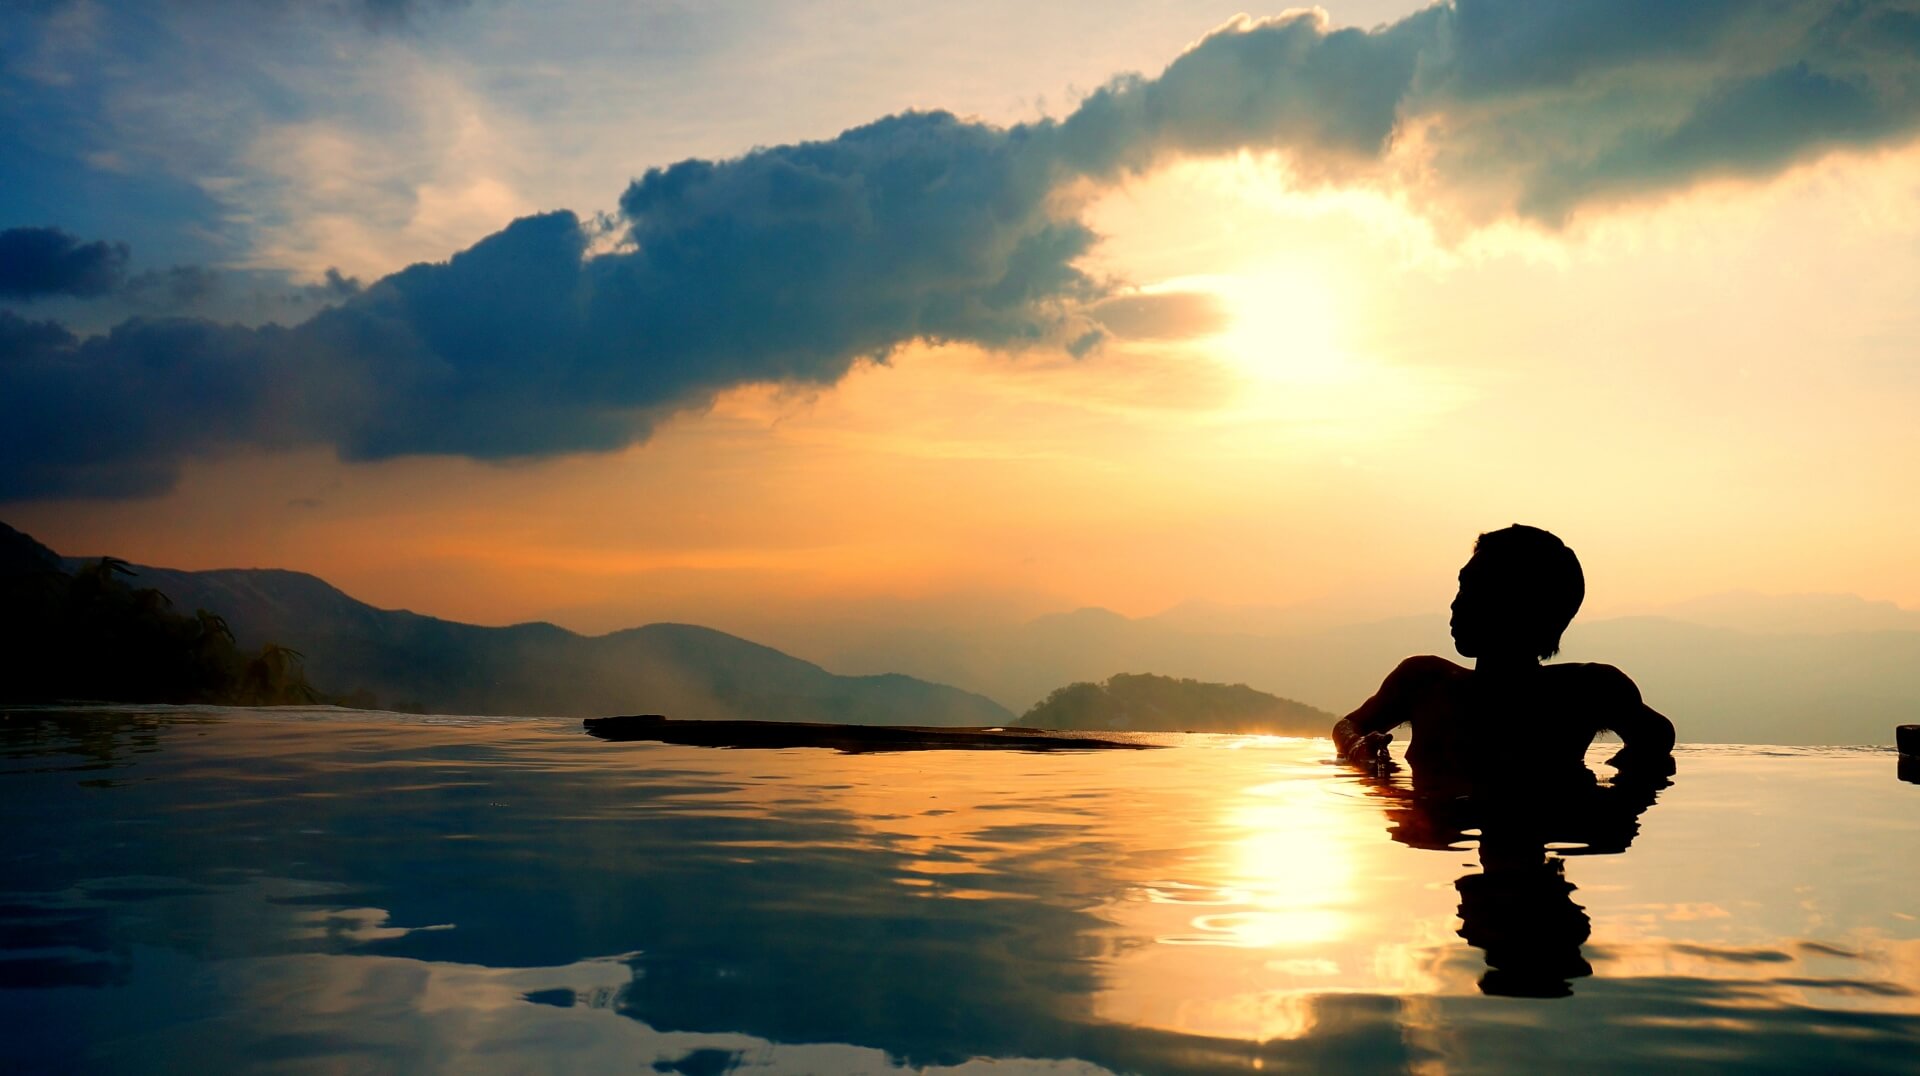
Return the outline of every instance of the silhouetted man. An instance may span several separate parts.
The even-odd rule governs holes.
[[[1619,853],[1634,840],[1640,816],[1668,783],[1674,734],[1670,721],[1644,704],[1634,683],[1621,670],[1600,663],[1544,666],[1584,598],[1584,577],[1574,553],[1546,530],[1517,525],[1481,535],[1460,577],[1450,625],[1458,652],[1476,660],[1471,670],[1438,656],[1410,657],[1393,670],[1375,695],[1334,726],[1332,736],[1342,755],[1374,776],[1373,791],[1388,801],[1389,830],[1395,840],[1415,847],[1456,850],[1468,839],[1478,845],[1482,872],[1457,879],[1462,938],[1484,951],[1489,970],[1479,985],[1489,994],[1556,998],[1571,993],[1571,981],[1592,973],[1581,951],[1591,925],[1566,878],[1562,855]],[[1609,729],[1626,744],[1610,761],[1620,772],[1609,785],[1600,784],[1583,759],[1596,734]],[[1394,729],[1405,723],[1413,728],[1406,755],[1413,777],[1410,790],[1383,778],[1394,767],[1386,748]]]
[[[1451,631],[1458,653],[1476,660],[1471,670],[1438,656],[1409,657],[1390,673],[1377,693],[1332,728],[1339,753],[1356,764],[1375,769],[1392,767],[1387,749],[1394,727],[1412,725],[1406,756],[1417,782],[1497,779],[1504,786],[1523,774],[1537,778],[1581,768],[1587,748],[1602,730],[1617,733],[1625,745],[1610,761],[1626,778],[1671,774],[1672,722],[1643,703],[1636,685],[1620,670],[1604,664],[1541,665],[1558,650],[1561,636],[1584,598],[1584,577],[1575,554],[1550,532],[1518,524],[1481,535],[1459,577],[1459,592],[1452,605]]]

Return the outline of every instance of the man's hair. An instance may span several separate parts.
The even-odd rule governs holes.
[[[1584,576],[1576,554],[1552,533],[1536,527],[1515,524],[1506,528],[1481,534],[1475,542],[1474,555],[1500,580],[1497,584],[1526,619],[1539,642],[1538,656],[1544,660],[1559,651],[1561,637],[1584,600]]]

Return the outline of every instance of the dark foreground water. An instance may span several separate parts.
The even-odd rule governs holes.
[[[570,722],[409,719],[320,713],[176,710],[13,714],[0,723],[0,1070],[679,1073],[1386,1071],[1915,1071],[1920,1048],[1920,786],[1900,783],[1888,750],[1685,749],[1675,784],[1657,796],[1599,787],[1521,826],[1460,815],[1324,764],[1319,743],[1221,737],[1167,737],[1167,750],[1045,753],[931,751],[850,756],[816,749],[738,750],[599,742]]]

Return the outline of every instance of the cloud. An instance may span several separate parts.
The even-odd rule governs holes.
[[[1064,162],[1083,173],[1100,179],[1124,171],[1141,172],[1168,157],[1227,153],[1246,148],[1287,149],[1307,167],[1326,170],[1377,157],[1389,143],[1420,62],[1444,37],[1447,9],[1434,7],[1381,30],[1329,29],[1324,13],[1303,10],[1265,21],[1239,16],[1176,59],[1158,78],[1124,75],[1092,94],[1058,126],[1058,148]]]
[[[103,242],[84,242],[54,227],[22,227],[0,231],[0,297],[22,299],[61,295],[87,297],[110,293],[122,284],[129,255],[127,245]]]
[[[148,270],[128,279],[121,290],[130,298],[139,303],[150,303],[174,310],[199,306],[222,288],[221,273],[203,266],[175,266],[164,270]]]
[[[771,382],[824,386],[914,340],[957,341],[1000,350],[1045,345],[1084,355],[1107,333],[1148,337],[1210,325],[1206,311],[1185,298],[1125,296],[1079,267],[1097,239],[1076,214],[1087,193],[1171,159],[1248,150],[1284,154],[1303,181],[1392,187],[1414,205],[1475,220],[1520,216],[1552,228],[1588,207],[1683,189],[1708,177],[1765,177],[1822,153],[1910,139],[1920,124],[1920,5],[1788,0],[1764,4],[1722,2],[1455,0],[1375,30],[1334,29],[1316,12],[1232,22],[1198,42],[1157,77],[1123,76],[1092,94],[1066,118],[1001,128],[932,111],[895,115],[821,141],[761,148],[731,160],[689,160],[649,171],[625,189],[607,233],[564,211],[523,218],[442,263],[418,264],[366,286],[334,275],[328,308],[289,328],[139,317],[85,339],[54,323],[0,316],[0,498],[141,494],[168,488],[185,459],[250,448],[322,444],[355,461],[434,453],[498,461],[617,449],[644,440],[657,423],[736,385]],[[14,290],[114,288],[121,270],[22,271]],[[125,250],[30,228],[55,237],[52,263],[121,266]],[[189,296],[201,282],[178,270],[139,286]]]
[[[1091,247],[1092,233],[1051,209],[1056,179],[1045,157],[1028,153],[1028,135],[931,113],[894,116],[823,142],[763,149],[729,162],[691,161],[646,173],[620,197],[621,247],[589,257],[590,230],[568,211],[523,218],[444,263],[413,265],[294,327],[244,328],[191,319],[135,318],[88,340],[53,325],[0,314],[0,410],[19,420],[0,442],[0,498],[131,495],[165,490],[184,459],[239,447],[329,443],[347,460],[376,460],[411,454],[454,454],[491,461],[614,449],[645,439],[662,417],[706,403],[717,391],[748,382],[832,384],[860,359],[880,359],[911,339],[952,340],[1005,349],[1067,339],[1087,327],[1072,311],[1100,291],[1073,263]]]
[[[1121,295],[1103,301],[1089,308],[1089,315],[1113,335],[1125,339],[1163,340],[1188,338],[1217,332],[1225,328],[1229,318],[1218,297],[1205,292],[1163,292]]]
[[[1920,126],[1920,6],[1901,0],[1871,5],[1841,0],[1782,0],[1764,5],[1724,0],[1672,5],[1654,0],[1582,0],[1545,6],[1511,0],[1463,0],[1455,5],[1446,37],[1403,108],[1403,125],[1425,128],[1433,197],[1481,193],[1486,214],[1512,214],[1556,226],[1585,207],[1677,191],[1708,178],[1764,178],[1833,149],[1864,149],[1912,138]]]
[[[0,298],[29,301],[52,318],[64,318],[83,331],[105,329],[130,317],[163,314],[189,314],[248,324],[292,318],[303,320],[317,310],[343,301],[363,291],[362,281],[329,267],[317,281],[301,282],[285,271],[181,265],[132,272],[130,244],[116,241],[85,242],[55,227],[28,227],[0,231]]]
[[[1514,215],[1554,227],[1585,206],[1678,190],[1709,177],[1765,177],[1822,152],[1879,145],[1920,132],[1920,3],[1792,0],[1763,4],[1718,0],[1674,4],[1660,0],[1454,0],[1376,30],[1332,29],[1322,13],[1302,10],[1263,21],[1239,17],[1183,53],[1158,79],[1124,76],[1090,96],[1057,130],[1062,160],[1096,180],[1148,169],[1168,158],[1249,150],[1281,152],[1307,181],[1368,183],[1396,187],[1430,212],[1458,205],[1480,220]]]

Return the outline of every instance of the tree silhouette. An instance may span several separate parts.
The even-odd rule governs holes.
[[[24,535],[0,524],[0,701],[37,702],[62,700],[263,705],[311,704],[323,698],[306,680],[301,654],[269,642],[251,657],[241,654],[231,627],[221,615],[200,608],[190,617],[175,612],[167,596],[155,588],[136,588],[127,582],[138,574],[126,561],[102,556],[67,574],[54,554]]]

